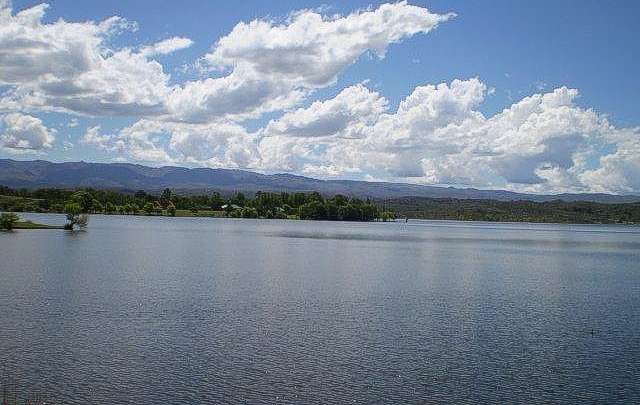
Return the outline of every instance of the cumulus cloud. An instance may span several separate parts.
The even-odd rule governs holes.
[[[492,90],[477,78],[418,86],[391,112],[385,97],[361,84],[349,86],[330,99],[305,104],[315,90],[335,84],[339,74],[367,53],[382,59],[391,45],[418,34],[428,33],[455,15],[433,13],[425,8],[400,2],[331,17],[314,10],[297,11],[281,21],[262,19],[240,23],[213,45],[210,52],[199,59],[205,78],[174,84],[161,63],[152,58],[192,46],[190,38],[175,36],[148,46],[112,47],[110,39],[122,31],[136,29],[135,24],[117,16],[98,22],[43,21],[48,6],[43,4],[14,13],[8,1],[0,0],[0,103],[0,145],[5,151],[41,151],[52,147],[56,134],[31,113],[52,111],[91,116],[132,116],[137,122],[110,135],[102,134],[99,126],[89,127],[79,141],[127,160],[285,171],[325,177],[331,176],[473,186],[535,192],[590,191],[623,193],[640,192],[640,129],[614,127],[605,116],[578,104],[579,91],[563,87],[522,98],[494,116],[486,117],[479,109]],[[240,122],[274,112],[281,114],[251,133]]]
[[[441,23],[451,18],[454,14],[439,15],[429,12],[426,8],[410,5],[405,1],[392,4],[384,4],[374,10],[358,11],[346,16],[326,17],[314,11],[306,10],[295,13],[283,24],[276,24],[272,21],[264,20],[255,20],[249,23],[241,23],[235,26],[231,33],[219,40],[213,52],[205,56],[205,60],[214,67],[222,67],[242,65],[267,76],[283,77],[307,87],[315,87],[324,86],[334,81],[338,73],[347,66],[353,63],[366,51],[372,51],[380,57],[384,56],[389,45],[410,36],[431,31]]]
[[[307,107],[289,111],[253,133],[231,121],[200,124],[142,120],[120,131],[118,137],[110,140],[110,147],[135,160],[158,162],[180,162],[212,167],[234,167],[293,172],[322,177],[343,177],[401,181],[429,184],[451,184],[534,192],[637,192],[640,188],[640,132],[636,129],[616,129],[603,115],[577,105],[578,90],[562,87],[547,93],[527,97],[489,118],[478,111],[489,90],[478,78],[420,86],[400,103],[396,111],[389,111],[386,99],[363,84],[348,87],[331,99],[315,102]]]
[[[416,34],[429,32],[454,15],[430,13],[426,8],[400,3],[384,4],[373,10],[360,10],[346,16],[327,17],[315,11],[305,10],[293,14],[280,24],[270,20],[255,20],[248,23],[240,23],[227,35],[219,39],[210,53],[201,58],[201,64],[209,69],[212,76],[225,72],[223,76],[172,84],[162,65],[151,58],[191,46],[193,41],[184,37],[173,37],[135,51],[131,48],[113,49],[108,46],[108,39],[122,30],[133,29],[135,25],[118,16],[97,23],[92,21],[77,23],[61,20],[48,24],[42,21],[48,5],[39,5],[14,13],[6,2],[0,9],[0,84],[10,85],[11,90],[0,99],[0,109],[20,109],[68,112],[93,116],[117,115],[159,119],[176,122],[201,123],[255,118],[266,112],[281,111],[298,105],[315,89],[334,83],[338,74],[366,52],[372,52],[382,58],[389,45]]]
[[[182,49],[185,49],[193,45],[193,41],[191,39],[184,37],[172,37],[154,44],[150,46],[143,47],[140,52],[142,55],[147,56],[166,55]]]
[[[19,113],[10,113],[2,117],[2,125],[0,128],[0,145],[7,149],[17,151],[38,151],[51,148],[55,139],[55,129],[50,129],[46,127],[40,119],[32,116]]]
[[[338,74],[357,60],[360,56],[369,51],[383,58],[389,45],[416,34],[429,32],[442,23],[453,17],[453,14],[433,14],[425,8],[399,2],[392,4],[384,4],[374,10],[361,10],[345,16],[326,17],[315,11],[305,10],[292,14],[282,25],[270,20],[256,20],[236,25],[232,31],[217,42],[212,52],[204,56],[203,61],[214,71],[231,69],[231,73],[223,77],[188,83],[172,93],[168,103],[171,112],[182,120],[191,121],[209,121],[224,116],[233,119],[241,119],[258,116],[265,112],[282,110],[296,105],[313,90],[334,83]]]
[[[417,87],[400,105],[397,111],[381,113],[374,122],[358,129],[363,136],[354,138],[334,136],[313,139],[299,136],[307,130],[314,132],[314,122],[330,121],[336,117],[316,107],[295,111],[298,117],[314,111],[314,120],[306,125],[283,125],[290,119],[286,114],[280,122],[270,123],[264,133],[271,134],[270,126],[281,128],[277,135],[264,137],[258,146],[263,166],[275,170],[293,171],[324,176],[355,176],[433,184],[453,184],[536,192],[573,191],[631,192],[639,190],[637,178],[640,174],[640,132],[636,129],[618,129],[611,125],[604,116],[576,104],[577,90],[562,87],[548,93],[527,97],[489,118],[477,110],[487,94],[487,86],[475,79]],[[336,128],[348,123],[344,120]],[[331,105],[333,100],[323,102]]]
[[[308,108],[302,108],[285,114],[279,119],[270,121],[264,132],[266,136],[274,136],[281,135],[305,137],[319,137],[337,135],[348,138],[359,138],[363,136],[363,130],[376,121],[381,114],[387,110],[387,100],[376,92],[371,91],[362,84],[345,88],[334,98],[329,100],[313,102]]]
[[[594,168],[588,169],[578,174],[580,181],[584,184],[589,185],[591,190],[599,192],[630,193],[636,193],[640,192],[640,128],[616,131],[612,135],[616,148],[615,153],[605,154],[599,157],[598,161]]]
[[[85,133],[80,140],[82,144],[95,146],[101,149],[111,149],[111,144],[110,146],[112,140],[110,136],[106,135],[100,133],[101,128],[100,126],[88,127]]]
[[[193,163],[210,167],[232,167],[255,168],[257,163],[256,134],[250,134],[240,125],[230,122],[219,122],[208,124],[196,124],[146,120],[141,120],[123,129],[113,144],[116,149],[126,156],[140,161],[168,163],[175,162]]]
[[[107,39],[123,30],[131,29],[136,26],[120,17],[112,17],[100,22],[71,23],[61,19],[49,24],[41,22],[49,5],[43,4],[13,14],[6,2],[0,10],[0,84],[11,86],[0,102],[4,108],[16,108],[36,110],[71,112],[96,116],[107,115],[152,115],[164,112],[164,101],[169,91],[168,84],[169,76],[165,74],[160,64],[128,49],[113,50],[104,45]]]

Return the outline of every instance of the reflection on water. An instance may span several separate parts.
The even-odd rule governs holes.
[[[533,403],[631,403],[639,401],[640,293],[640,228],[629,226],[580,226],[413,221],[408,223],[355,223],[93,216],[87,233],[46,230],[0,233],[0,369],[10,370],[14,382],[33,391],[46,392],[71,404],[316,403]],[[31,215],[31,219],[49,223],[63,223],[63,216]]]

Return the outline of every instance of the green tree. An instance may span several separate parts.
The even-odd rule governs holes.
[[[364,221],[372,221],[377,218],[379,214],[379,210],[378,209],[374,204],[367,202],[360,207],[361,211],[361,219]]]
[[[288,204],[292,206],[292,207],[297,208],[306,203],[307,201],[307,195],[301,192],[298,192],[294,194],[289,196]]]
[[[19,221],[19,216],[16,214],[12,212],[8,213],[4,213],[0,214],[0,229],[11,230],[15,227],[15,223]]]
[[[143,210],[144,212],[145,210],[146,215],[151,215],[154,211],[154,205],[152,202],[148,202],[144,205]]]
[[[320,193],[316,191],[315,191],[308,194],[307,199],[307,201],[316,201],[323,202],[324,200],[324,199]]]
[[[256,209],[252,207],[244,207],[239,210],[240,212],[240,216],[243,218],[258,218],[258,213]]]
[[[241,207],[245,206],[246,202],[246,197],[242,192],[238,192],[231,198],[230,203],[233,204],[237,205]]]
[[[346,205],[349,201],[349,199],[345,196],[340,194],[336,194],[332,199],[335,203],[337,206]]]
[[[82,190],[77,191],[71,195],[71,201],[79,205],[82,213],[86,213],[91,211],[93,203],[93,196],[89,192]]]
[[[288,204],[284,204],[282,207],[282,210],[285,215],[290,215],[294,213],[294,212],[293,208],[289,205]]]
[[[168,205],[171,201],[172,193],[171,189],[167,188],[165,188],[162,193],[160,197],[160,203],[161,203],[163,207],[167,207]]]
[[[339,204],[337,204],[335,200],[327,200],[325,203],[325,207],[326,215],[327,219],[332,220],[338,220],[339,218],[339,211],[340,207]]]
[[[342,220],[351,221],[356,221],[361,220],[361,211],[357,207],[350,203],[344,205],[339,208],[339,215]]]
[[[163,210],[163,206],[162,205],[159,201],[155,201],[153,205],[154,207],[154,211],[156,214],[161,215]]]
[[[93,199],[92,202],[91,207],[93,212],[96,213],[102,213],[104,210],[104,208],[100,201],[96,199]]]
[[[395,215],[393,212],[389,211],[384,211],[383,213],[382,211],[381,217],[382,221],[386,222],[395,220]]]
[[[326,211],[323,203],[317,200],[313,200],[299,207],[298,211],[300,219],[308,219],[315,220],[326,219]]]
[[[221,194],[217,192],[213,192],[210,198],[210,208],[213,210],[220,210],[225,201],[224,200],[221,195]]]
[[[167,208],[167,214],[170,216],[175,216],[176,214],[176,208],[174,204],[170,201],[169,202]]]
[[[66,214],[67,224],[65,224],[65,229],[72,230],[76,227],[83,228],[87,226],[88,222],[88,216],[83,212],[83,208],[80,204],[76,202],[71,201],[64,205],[66,206],[64,208]]]
[[[107,214],[111,214],[115,212],[116,208],[113,203],[109,202],[108,201],[105,205],[105,213]]]

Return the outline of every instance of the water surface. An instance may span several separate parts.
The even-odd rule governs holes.
[[[332,403],[637,403],[640,399],[640,228],[628,226],[580,226],[417,221],[406,223],[358,223],[146,217],[92,216],[88,231],[71,233],[58,230],[34,230],[0,234],[0,373],[10,373],[14,382],[27,390],[45,392],[70,404]],[[49,223],[63,223],[63,216],[31,214],[28,218]]]

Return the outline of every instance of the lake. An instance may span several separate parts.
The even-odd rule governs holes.
[[[640,399],[640,226],[584,226],[416,221],[405,223],[363,223],[106,216],[92,216],[87,232],[48,230],[0,232],[0,374],[25,391],[41,392],[69,404],[352,403],[358,404],[421,403],[638,403]],[[62,224],[64,216],[28,214],[24,217],[47,223]]]

